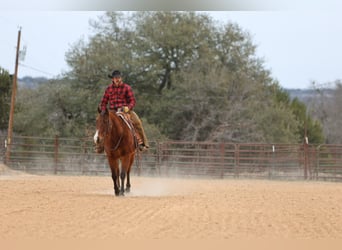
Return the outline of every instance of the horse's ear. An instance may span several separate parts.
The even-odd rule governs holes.
[[[101,106],[99,104],[97,108],[98,113],[101,113]]]

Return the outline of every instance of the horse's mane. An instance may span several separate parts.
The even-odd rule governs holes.
[[[103,115],[98,114],[97,118],[96,119],[96,126],[98,131],[100,135],[104,135],[108,130],[109,122],[109,115],[107,112],[106,114],[102,116]]]
[[[115,128],[117,133],[122,133],[122,128],[119,128],[121,127],[117,125],[118,123],[116,122],[120,120],[120,119],[116,114],[108,112],[106,112],[103,116],[99,114],[97,117],[96,122],[96,126],[99,133],[99,135],[101,135],[103,136],[108,133],[114,128]]]

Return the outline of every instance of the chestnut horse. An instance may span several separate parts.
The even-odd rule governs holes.
[[[125,191],[130,193],[130,171],[134,161],[135,153],[137,148],[131,126],[129,122],[125,122],[117,113],[105,111],[107,112],[103,115],[98,115],[96,119],[96,132],[94,137],[94,141],[96,145],[96,153],[102,153],[105,151],[111,171],[114,185],[114,191],[116,196],[122,195],[123,197]],[[125,179],[127,177],[126,191],[124,188]],[[121,162],[121,168],[119,167]],[[120,184],[119,176],[121,180]]]

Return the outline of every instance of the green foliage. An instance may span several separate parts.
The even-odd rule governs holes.
[[[301,141],[304,141],[305,134],[305,132],[309,140],[309,143],[314,143],[318,144],[324,142],[324,138],[322,128],[320,124],[317,120],[313,120],[309,114],[308,115],[307,109],[304,103],[300,102],[297,98],[294,98],[291,103],[291,107],[296,118],[296,119],[299,123],[297,127],[297,131],[296,133],[299,139],[300,137]]]
[[[22,88],[18,93],[18,100],[15,119],[15,132],[38,136],[51,136],[58,135],[62,137],[79,137],[89,135],[94,132],[94,127],[97,103],[87,89],[74,89],[72,85],[76,83],[63,79],[65,80],[52,80],[46,83],[39,85],[36,89]]]
[[[7,71],[3,69],[0,66],[0,130],[7,129],[8,125],[9,114],[11,101],[11,96],[12,90],[11,92],[12,79]]]
[[[333,83],[327,83],[327,85],[331,85],[335,88],[329,88],[317,87],[314,85],[317,95],[309,104],[309,113],[317,120],[308,126],[315,128],[323,130],[325,138],[324,142],[332,144],[342,144],[342,112],[341,114],[342,106],[342,84],[341,80],[338,80]]]

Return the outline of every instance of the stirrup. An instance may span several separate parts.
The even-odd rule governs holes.
[[[144,151],[148,149],[149,147],[142,143],[143,144],[139,144],[138,149],[139,147],[139,151]]]

